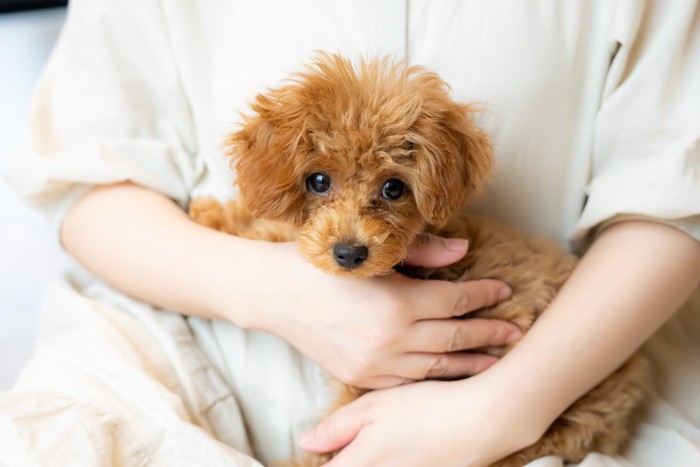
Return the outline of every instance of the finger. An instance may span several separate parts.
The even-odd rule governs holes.
[[[466,255],[468,248],[468,241],[463,239],[449,239],[426,233],[419,236],[409,248],[407,256],[404,261],[405,263],[413,266],[432,267],[439,267],[451,264],[461,259]]]
[[[512,293],[511,289],[503,282],[490,279],[461,282],[451,282],[435,280],[419,281],[411,290],[412,294],[411,301],[414,305],[414,315],[417,320],[424,319],[436,319],[460,316],[479,309],[494,305],[510,297]]]
[[[406,384],[411,383],[416,381],[414,379],[404,378],[396,376],[381,376],[370,379],[362,386],[367,389],[377,390],[378,389],[385,389]]]
[[[322,465],[322,467],[355,467],[359,465],[370,465],[372,464],[365,459],[363,459],[367,453],[367,447],[363,443],[367,438],[364,430],[362,430],[352,442],[344,448],[328,462]]]
[[[327,417],[322,421],[313,429],[302,434],[298,441],[300,447],[307,451],[319,453],[330,452],[342,448],[352,441],[363,427],[367,423],[363,417],[363,411],[359,407],[357,403],[352,403],[342,407]]]
[[[503,321],[491,319],[480,319],[476,318],[463,320],[451,319],[418,321],[412,325],[404,341],[406,346],[405,351],[439,353],[469,350],[487,346],[500,346],[510,344],[519,339],[522,333],[516,325]]]
[[[452,379],[468,377],[482,372],[498,361],[497,357],[481,353],[425,354],[414,353],[403,355],[396,366],[398,376],[415,380],[434,379]]]
[[[367,441],[371,438],[372,434],[367,435],[367,429],[361,430],[355,439],[327,463],[323,464],[323,467],[352,467],[376,464],[365,457],[372,454],[371,444],[368,450]]]

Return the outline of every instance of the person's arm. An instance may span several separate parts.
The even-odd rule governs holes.
[[[513,350],[487,371],[469,379],[450,383],[423,383],[371,393],[332,415],[301,439],[301,446],[307,450],[324,452],[347,446],[330,464],[334,467],[348,465],[486,465],[536,441],[553,421],[574,401],[622,364],[653,332],[679,308],[700,283],[700,243],[683,232],[656,222],[631,221],[615,225],[605,230],[592,245],[552,304]],[[419,442],[421,450],[408,450],[404,447]]]
[[[496,361],[488,355],[444,352],[478,347],[485,344],[501,345],[520,336],[513,324],[492,320],[466,320],[444,319],[497,302],[510,292],[498,281],[477,281],[458,285],[446,282],[412,280],[397,274],[365,281],[345,279],[325,274],[304,261],[293,243],[272,243],[245,239],[215,231],[192,222],[178,206],[163,195],[132,184],[119,184],[93,189],[74,204],[64,220],[61,234],[64,247],[88,269],[114,287],[155,306],[188,314],[230,320],[244,327],[264,330],[282,337],[345,382],[364,387],[384,387],[427,377],[454,376],[478,373]],[[466,254],[467,242],[457,241],[453,249],[444,239],[435,238],[412,251],[414,262],[432,261],[435,265],[449,264]]]
[[[583,258],[566,284],[550,307],[494,373],[494,377],[506,376],[520,380],[520,391],[529,402],[535,418],[528,421],[542,431],[573,401],[617,368],[681,306],[697,288],[700,281],[700,242],[681,231],[663,224],[650,221],[630,221],[616,224],[603,231]],[[543,387],[552,381],[558,383],[548,390]],[[541,398],[542,390],[550,397]]]

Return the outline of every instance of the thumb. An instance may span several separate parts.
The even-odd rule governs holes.
[[[409,248],[407,256],[404,260],[406,264],[414,266],[431,267],[439,267],[448,265],[454,263],[464,257],[467,252],[469,243],[466,239],[446,238],[437,236],[432,234],[427,233],[417,237],[413,244]]]
[[[352,404],[343,407],[326,418],[314,428],[302,434],[298,440],[300,447],[306,451],[322,453],[338,450],[344,447],[354,439],[366,423]]]

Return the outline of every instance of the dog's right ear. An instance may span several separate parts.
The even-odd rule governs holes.
[[[260,94],[251,107],[257,113],[250,117],[244,117],[244,122],[240,130],[233,134],[228,141],[229,154],[232,168],[236,171],[238,187],[250,211],[260,218],[300,223],[305,199],[303,181],[294,161],[302,131],[296,119],[290,119],[282,113],[279,101],[273,96]]]

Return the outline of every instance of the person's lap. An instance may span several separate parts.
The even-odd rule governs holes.
[[[138,304],[100,285],[80,286],[75,283],[54,284],[46,293],[42,309],[40,340],[36,353],[20,376],[13,391],[0,395],[0,465],[82,466],[145,465],[164,465],[253,466],[260,465],[247,455],[251,453],[237,403],[229,388],[198,348],[183,317],[177,314],[153,311],[150,307]],[[75,289],[81,287],[84,297]]]
[[[260,332],[246,331],[230,323],[183,317],[177,314],[153,310],[96,282],[86,286],[76,278],[70,286],[66,283],[50,287],[44,301],[41,338],[36,354],[21,376],[14,391],[0,395],[0,463],[62,465],[70,458],[70,465],[116,465],[138,465],[147,457],[150,465],[167,464],[258,465],[248,456],[252,454],[265,464],[295,456],[296,437],[322,415],[332,399],[325,373],[281,340]],[[593,454],[580,467],[603,465],[700,465],[700,373],[700,296],[696,293],[695,302],[672,320],[644,348],[655,365],[659,396],[655,396],[623,458],[613,459]],[[560,459],[549,458],[536,461],[533,466],[561,466]]]

